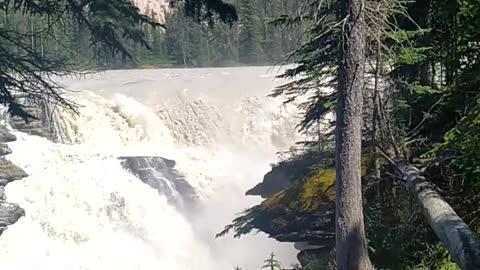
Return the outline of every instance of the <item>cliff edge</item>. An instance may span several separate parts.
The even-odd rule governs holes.
[[[17,222],[21,217],[25,215],[25,211],[17,204],[8,202],[5,193],[5,188],[9,183],[29,176],[26,172],[4,157],[12,153],[7,143],[16,141],[16,136],[9,131],[7,127],[4,125],[0,127],[0,236],[7,228],[7,227]]]

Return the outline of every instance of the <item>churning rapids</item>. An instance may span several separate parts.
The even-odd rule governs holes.
[[[244,192],[262,179],[270,164],[276,161],[276,152],[286,150],[299,138],[294,129],[298,121],[295,109],[281,105],[283,101],[266,97],[280,81],[274,80],[275,70],[265,67],[247,68],[138,70],[109,71],[78,79],[65,77],[59,81],[76,92],[68,95],[82,106],[78,115],[58,110],[53,118],[56,132],[56,143],[43,138],[16,132],[18,140],[10,145],[13,152],[8,158],[24,169],[30,176],[7,186],[6,193],[9,201],[20,204],[26,211],[26,216],[6,231],[0,239],[0,269],[19,270],[69,269],[214,270],[233,269],[237,264],[246,269],[259,269],[264,259],[273,251],[286,266],[296,261],[293,245],[275,242],[264,235],[248,236],[239,240],[230,237],[215,239],[214,235],[233,219],[237,214],[260,199],[244,197]],[[158,156],[177,161],[175,168],[193,188],[197,198],[194,209],[183,210],[169,200],[166,195],[145,184],[122,166],[118,158],[131,156]]]

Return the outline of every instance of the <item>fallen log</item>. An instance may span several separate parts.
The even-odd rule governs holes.
[[[397,166],[403,175],[403,182],[405,186],[421,207],[423,214],[431,227],[455,261],[462,270],[480,270],[480,239],[465,223],[435,189],[431,183],[427,181],[421,174],[420,170],[411,165],[405,164]]]

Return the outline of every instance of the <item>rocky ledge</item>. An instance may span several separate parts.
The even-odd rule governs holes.
[[[260,196],[263,198],[268,198],[273,195],[289,188],[297,181],[303,179],[319,167],[318,160],[326,160],[325,153],[312,152],[308,152],[294,158],[280,162],[272,167],[271,171],[266,174],[265,175],[262,182],[246,192],[246,195],[256,196]],[[331,164],[327,164],[327,166]]]
[[[5,126],[0,126],[0,236],[7,228],[7,227],[17,222],[25,213],[23,209],[17,204],[7,202],[5,194],[5,186],[10,183],[28,176],[26,172],[5,158],[5,156],[12,152],[7,144],[16,140],[16,136],[9,132]]]
[[[319,159],[314,157],[315,153],[306,153],[308,154],[292,160],[282,162],[273,167],[271,171],[265,175],[263,182],[247,192],[247,195],[254,195],[266,198],[262,203],[247,210],[237,218],[221,232],[216,236],[221,236],[232,230],[237,238],[254,230],[262,231],[278,241],[294,243],[296,248],[300,251],[297,257],[304,267],[315,260],[329,258],[335,244],[335,200],[334,189],[335,171],[330,164],[317,165]]]
[[[334,194],[333,185],[335,177],[335,170],[320,170],[313,173],[302,181],[299,181],[291,187],[272,196],[256,207],[253,217],[250,221],[254,227],[268,234],[273,238],[279,241],[284,242],[304,243],[304,250],[314,247],[321,249],[331,250],[335,241],[334,224]]]
[[[28,134],[47,138],[51,138],[51,132],[49,129],[49,122],[47,116],[48,113],[46,105],[42,104],[31,104],[31,102],[26,104],[23,108],[27,113],[35,117],[35,118],[28,121],[18,116],[14,116],[9,118],[9,122],[10,126],[14,129]]]
[[[155,189],[160,193],[165,195],[170,203],[178,207],[193,206],[197,203],[197,195],[194,189],[184,177],[175,168],[176,162],[159,156],[129,156],[127,157],[119,157],[123,168],[129,171],[143,182]]]

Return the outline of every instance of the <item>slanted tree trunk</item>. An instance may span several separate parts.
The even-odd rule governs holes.
[[[480,238],[473,232],[469,228],[446,201],[438,194],[433,187],[424,177],[420,175],[419,170],[412,166],[402,164],[399,167],[403,174],[404,185],[420,205],[423,213],[429,224],[457,264],[463,270],[476,270],[480,269]]]
[[[341,18],[345,19],[342,36],[339,60],[337,98],[336,149],[336,184],[335,188],[336,194],[336,262],[338,270],[368,270],[372,269],[371,263],[368,256],[367,246],[364,228],[362,200],[361,175],[361,148],[362,126],[363,97],[362,92],[364,84],[365,40],[365,25],[363,13],[363,0],[341,0]]]

